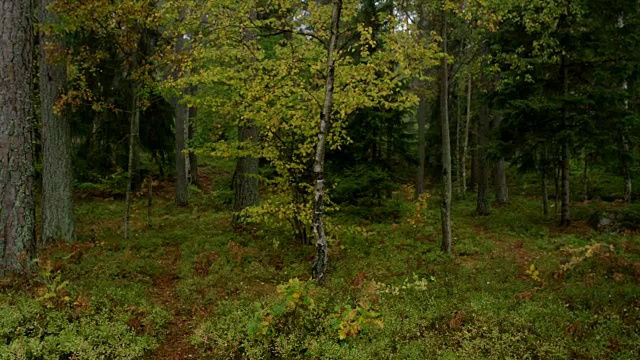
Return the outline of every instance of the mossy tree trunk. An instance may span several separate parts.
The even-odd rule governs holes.
[[[61,109],[54,109],[56,101],[66,82],[66,67],[62,60],[64,49],[63,42],[59,39],[46,34],[46,27],[56,25],[58,21],[54,13],[47,9],[52,0],[41,0],[39,6],[39,19],[42,30],[40,34],[40,76],[39,81],[43,163],[42,210],[42,243],[46,244],[56,241],[70,242],[76,240],[73,201],[73,184],[71,134],[71,129],[68,116],[61,115]]]
[[[33,127],[32,86],[33,26],[32,21],[33,9],[30,1],[0,0],[0,221],[0,274],[14,273],[28,270],[30,261],[35,255],[36,248],[35,227],[34,179]]]

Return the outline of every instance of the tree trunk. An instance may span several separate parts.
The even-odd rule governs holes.
[[[561,198],[562,202],[561,217],[560,222],[561,226],[569,226],[571,222],[570,209],[570,157],[569,140],[565,138],[562,143],[562,182],[561,186],[562,190]],[[565,64],[564,56],[562,60],[563,74],[563,94],[565,98],[568,97],[569,93],[568,86],[569,88],[568,69]],[[565,132],[568,127],[567,110],[566,102],[563,106],[563,125]]]
[[[471,142],[472,146],[471,155],[472,156],[471,163],[471,171],[470,188],[477,191],[478,186],[480,177],[480,171],[479,148],[479,144],[480,122],[478,118],[478,121],[474,122],[474,130],[471,135],[472,135]]]
[[[457,95],[456,100],[457,113],[456,116],[455,145],[454,155],[455,163],[454,167],[456,170],[456,190],[459,197],[462,193],[461,172],[461,152],[460,141],[461,119],[461,110],[460,97]]]
[[[32,58],[33,54],[32,13],[31,1],[0,0],[0,66],[0,275],[29,270],[30,261],[35,255],[36,248],[35,231],[34,172],[33,153],[34,149],[32,139],[33,132],[32,83]]]
[[[194,151],[189,151],[189,165],[190,173],[189,175],[190,179],[190,183],[196,186],[200,186],[199,181],[198,167],[197,156]],[[192,146],[191,142],[194,140],[195,134],[197,111],[197,107],[190,107],[189,110],[188,140],[188,145],[190,149]]]
[[[476,213],[479,215],[484,216],[490,215],[491,210],[489,196],[489,177],[490,171],[489,162],[487,157],[487,153],[489,126],[489,120],[488,105],[484,102],[481,106],[479,114],[479,130],[477,136],[478,142],[477,153],[478,173],[477,194],[478,192]]]
[[[71,134],[71,128],[67,115],[61,115],[61,109],[54,109],[55,104],[66,81],[66,68],[64,63],[55,57],[61,57],[64,50],[62,41],[40,31],[40,77],[39,81],[42,130],[43,171],[42,206],[42,243],[47,244],[58,240],[68,242],[74,241],[76,236],[75,231],[73,205],[73,184]],[[57,16],[46,8],[52,0],[41,0],[39,6],[39,19],[41,27],[58,24]]]
[[[448,99],[449,89],[447,55],[442,59],[442,80],[441,103],[441,120],[442,148],[443,184],[442,195],[441,212],[442,242],[441,247],[444,252],[451,252],[452,246],[451,223],[451,200],[452,196],[451,161],[451,151],[449,121]],[[443,39],[443,50],[446,55],[447,51],[447,18],[446,13],[443,9],[442,15],[443,21],[442,35]]]
[[[128,162],[128,181],[126,195],[126,204],[124,226],[124,233],[125,239],[129,239],[129,226],[131,202],[134,189],[134,183],[136,176],[135,174],[137,169],[134,164],[136,160],[136,153],[138,153],[139,133],[139,123],[140,109],[139,100],[135,90],[133,92],[132,107],[130,117],[129,151]]]
[[[505,160],[501,157],[495,162],[494,167],[494,182],[496,198],[496,202],[501,205],[508,204],[508,188],[506,179],[505,164]],[[493,126],[496,131],[499,127],[502,120],[502,116],[494,112],[494,119]]]
[[[259,181],[258,176],[259,164],[259,160],[254,157],[248,156],[237,159],[234,182],[235,197],[234,200],[234,212],[233,223],[237,225],[243,222],[246,218],[242,211],[250,207],[258,205],[259,201]],[[258,131],[256,125],[250,125],[239,127],[239,140],[241,143],[248,142],[252,142],[256,143],[258,140]]]
[[[335,65],[334,50],[336,49],[339,31],[340,16],[342,8],[342,0],[333,0],[332,7],[331,30],[327,55],[325,93],[323,106],[320,121],[313,169],[315,176],[314,207],[313,222],[313,229],[316,245],[316,254],[312,269],[312,278],[321,284],[324,279],[328,260],[328,246],[323,222],[324,202],[324,162],[327,131],[328,126],[330,126],[333,107],[333,97],[335,78]]]
[[[177,206],[183,207],[188,205],[189,198],[188,185],[187,163],[188,155],[184,153],[185,149],[185,137],[186,123],[188,122],[189,112],[189,107],[185,104],[181,103],[182,97],[174,98],[175,124],[175,165],[176,177],[175,194],[176,196],[175,201]]]
[[[540,167],[541,173],[542,196],[543,198],[543,213],[545,217],[548,216],[549,211],[548,192],[547,176],[548,170],[548,153],[546,148],[545,148],[543,157],[542,162]]]
[[[631,159],[631,149],[628,137],[626,134],[622,136],[623,154],[623,171],[625,179],[624,196],[624,201],[631,204],[632,198],[632,186],[631,165],[630,167]]]
[[[554,216],[557,216],[558,211],[560,203],[560,178],[561,168],[560,163],[559,161],[555,161],[556,166],[554,168]]]
[[[465,131],[464,142],[461,157],[461,165],[460,163],[462,178],[462,190],[463,198],[466,194],[467,189],[466,178],[466,158],[468,150],[469,140],[469,135],[471,119],[471,99],[472,94],[471,85],[471,75],[468,79],[467,99],[466,118]]]
[[[416,200],[425,190],[425,167],[426,145],[426,124],[429,111],[428,108],[428,102],[425,95],[421,93],[417,112],[418,132],[418,165],[416,183],[415,194]]]
[[[589,189],[588,186],[588,156],[585,150],[584,154],[583,175],[582,173],[583,197],[583,201],[587,201],[589,197],[588,194]]]

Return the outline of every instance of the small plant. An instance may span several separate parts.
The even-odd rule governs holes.
[[[358,334],[369,329],[383,329],[383,321],[379,318],[381,314],[372,311],[367,303],[362,302],[354,308],[348,306],[336,308],[337,312],[331,315],[330,316],[330,321],[333,327],[333,329],[337,331],[339,340],[344,340],[348,338],[356,338]]]
[[[50,261],[45,261],[43,264],[36,260],[38,267],[38,276],[42,285],[36,289],[37,300],[48,308],[58,308],[63,307],[71,303],[72,299],[71,294],[68,289],[69,282],[62,279],[62,275],[60,271],[55,269]]]

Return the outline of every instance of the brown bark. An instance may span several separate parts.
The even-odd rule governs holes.
[[[464,141],[461,157],[461,165],[462,181],[462,193],[464,197],[467,191],[466,176],[466,158],[468,150],[469,141],[469,137],[471,118],[471,107],[472,91],[471,87],[472,83],[471,77],[470,75],[468,79],[467,90],[466,119]]]
[[[187,169],[187,164],[188,154],[184,154],[185,148],[185,126],[188,121],[189,113],[188,105],[181,103],[182,97],[174,99],[175,125],[175,147],[174,149],[176,173],[175,198],[176,206],[184,207],[188,205],[189,199]]]
[[[425,167],[426,145],[426,124],[429,111],[428,108],[428,102],[425,95],[421,93],[417,112],[418,134],[418,165],[416,183],[415,194],[416,198],[425,191]]]
[[[313,229],[315,240],[316,254],[312,269],[312,276],[319,284],[324,280],[328,259],[328,245],[323,221],[324,205],[324,163],[327,128],[331,123],[331,118],[333,107],[333,97],[335,78],[335,56],[334,52],[337,46],[339,30],[340,15],[342,8],[342,0],[333,0],[332,7],[331,30],[327,55],[325,93],[323,106],[319,124],[318,141],[316,147],[314,163],[315,184],[314,199]]]
[[[34,125],[32,111],[32,58],[33,54],[32,9],[30,1],[0,0],[0,158],[0,275],[29,270],[30,261],[35,255],[36,246],[35,235],[34,171],[32,134]]]
[[[129,239],[129,225],[131,204],[134,190],[135,192],[135,181],[137,168],[135,166],[139,143],[139,126],[140,106],[138,97],[134,88],[133,94],[132,105],[130,116],[129,150],[128,165],[128,180],[125,203],[124,235],[125,239]]]
[[[196,186],[200,186],[199,180],[197,156],[194,151],[189,151],[189,164],[190,174],[189,172],[190,183]],[[193,145],[190,143],[194,140],[195,134],[197,111],[197,107],[189,107],[189,114],[188,137],[188,146],[190,147]]]
[[[565,138],[562,143],[562,164],[561,175],[562,179],[561,188],[561,200],[562,204],[560,226],[569,226],[571,222],[570,209],[570,155],[569,140]],[[568,69],[565,65],[565,60],[563,56],[562,62],[563,74],[563,94],[566,98],[569,94],[569,86]],[[567,130],[568,124],[566,104],[563,104],[563,110],[562,119],[564,128]]]
[[[501,157],[495,162],[494,167],[494,184],[497,204],[503,205],[508,203],[508,188],[506,178],[505,160]],[[502,116],[496,113],[494,115],[494,119],[493,126],[496,131],[499,127],[502,120]]]
[[[259,164],[259,160],[254,157],[248,156],[237,159],[234,181],[235,198],[234,199],[234,213],[233,221],[235,225],[243,222],[246,217],[240,213],[246,208],[258,205],[259,201],[259,193],[258,189],[259,181],[258,176]],[[248,126],[243,126],[239,128],[239,142],[258,142],[258,131],[255,125]]]
[[[476,213],[479,215],[484,216],[490,215],[491,210],[489,196],[489,178],[490,168],[486,150],[488,144],[489,120],[488,105],[485,103],[481,105],[479,115],[479,130],[477,136],[478,142],[477,153],[478,173],[477,194],[478,192]]]
[[[42,31],[40,33],[40,77],[39,82],[41,121],[42,125],[43,176],[42,201],[42,243],[46,244],[58,240],[69,242],[76,239],[74,220],[73,199],[73,184],[71,134],[71,128],[68,116],[55,114],[54,106],[66,82],[66,66],[60,58],[64,50],[62,41],[46,33],[46,26],[58,24],[56,15],[47,9],[52,0],[41,0],[39,6],[39,19]]]
[[[446,252],[451,252],[452,248],[451,219],[452,180],[451,177],[451,150],[449,120],[448,97],[449,93],[448,66],[447,55],[442,59],[442,81],[441,102],[441,122],[442,150],[443,182],[441,210],[441,223],[442,237],[441,249]],[[443,41],[443,50],[446,55],[447,51],[447,17],[443,9],[442,15],[443,23],[442,33]]]

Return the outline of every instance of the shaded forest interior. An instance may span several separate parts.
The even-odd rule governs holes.
[[[640,6],[633,0],[452,1],[448,0],[322,0],[111,1],[43,0],[22,3],[0,0],[0,245],[0,359],[502,359],[507,358],[640,359],[640,194],[634,184],[640,173]]]

